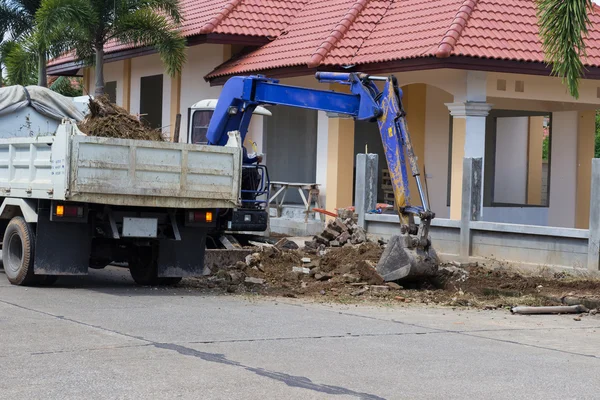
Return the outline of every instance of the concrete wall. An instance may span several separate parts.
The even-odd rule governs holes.
[[[495,162],[494,197],[494,203],[517,204],[526,204],[527,198],[528,144],[528,137],[529,121],[528,117],[505,117],[497,119],[497,124]]]
[[[485,221],[492,222],[534,225],[547,226],[549,210],[547,207],[484,207],[482,220]]]
[[[170,122],[170,102],[171,80],[168,74],[164,71],[164,67],[157,53],[147,56],[139,57],[132,59],[131,72],[131,104],[130,113],[135,114],[140,113],[140,86],[142,77],[157,75],[163,75],[162,112],[162,118],[163,134],[168,135]]]
[[[551,163],[549,197],[549,225],[563,227],[575,227],[575,221],[577,154],[577,112],[572,110],[567,112],[553,112],[552,125]]]
[[[186,48],[187,61],[183,68],[181,75],[181,107],[180,112],[182,116],[181,124],[182,128],[180,137],[180,141],[187,142],[188,122],[188,110],[191,105],[203,99],[217,99],[223,87],[219,86],[211,87],[209,83],[204,80],[204,76],[224,61],[224,46],[213,44],[204,44]],[[132,80],[135,68],[132,64]],[[134,94],[132,90],[132,99]]]

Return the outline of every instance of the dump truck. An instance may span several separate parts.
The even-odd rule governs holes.
[[[247,230],[256,218],[252,210],[239,211],[240,183],[242,154],[239,133],[231,132],[225,146],[214,146],[85,136],[76,125],[84,116],[85,105],[42,88],[16,86],[0,89],[0,231],[2,235],[2,259],[5,274],[11,283],[17,285],[52,284],[60,275],[85,275],[89,268],[103,268],[112,262],[127,265],[135,282],[145,285],[175,284],[184,276],[201,275],[207,234],[225,225],[230,229]],[[253,224],[262,230],[266,229],[266,220]],[[221,215],[228,215],[228,223],[219,219]]]

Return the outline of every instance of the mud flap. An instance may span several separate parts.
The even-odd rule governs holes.
[[[204,258],[207,230],[195,227],[180,227],[181,241],[163,239],[159,244],[158,269],[158,277],[177,277],[202,276],[204,262]]]
[[[410,246],[411,237],[402,235],[404,236],[393,236],[389,241],[386,248],[379,261],[376,270],[383,277],[385,281],[392,281],[416,279],[421,279],[434,276],[437,273],[439,262],[436,252],[430,247],[426,249]]]
[[[58,222],[52,222],[49,218],[48,210],[42,210],[38,216],[36,235],[34,266],[34,274],[39,275],[87,275],[91,252],[92,234],[90,225],[86,223]]]

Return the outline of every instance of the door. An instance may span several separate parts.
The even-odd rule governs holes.
[[[151,128],[158,129],[162,128],[163,88],[163,74],[159,75],[141,77],[140,88],[140,109],[141,119],[147,123]]]
[[[270,109],[273,115],[264,119],[266,138],[266,162],[271,180],[293,183],[315,183],[316,179],[317,122],[317,111],[284,106],[277,106]],[[297,192],[290,190],[286,196],[286,203],[297,204],[302,204],[302,200]]]

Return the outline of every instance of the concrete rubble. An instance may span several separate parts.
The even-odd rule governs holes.
[[[305,245],[308,249],[321,250],[328,247],[337,247],[361,244],[367,242],[368,240],[365,230],[357,224],[353,218],[347,218],[343,221],[340,217],[333,220],[329,221],[326,227],[321,234],[317,235],[310,241],[306,241]]]

